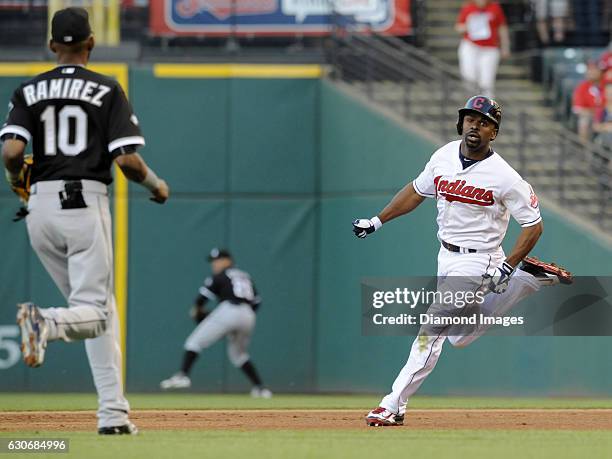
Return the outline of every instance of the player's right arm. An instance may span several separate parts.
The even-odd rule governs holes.
[[[190,316],[198,323],[206,317],[210,312],[206,309],[206,305],[210,300],[217,301],[220,290],[223,274],[217,274],[211,277],[207,277],[204,281],[203,284],[199,289],[190,313]]]
[[[26,145],[31,139],[31,134],[34,130],[31,118],[22,95],[21,87],[14,91],[14,92],[8,107],[8,113],[5,122],[0,129],[0,141],[2,141],[2,157],[6,173],[6,178],[12,185],[18,181],[22,170]]]
[[[393,219],[410,212],[420,205],[425,199],[425,197],[420,195],[415,191],[414,182],[410,182],[396,194],[386,207],[381,211],[378,217],[383,224]]]
[[[16,139],[5,139],[2,144],[2,157],[6,171],[7,180],[12,183],[17,180],[22,169],[24,155],[26,144],[22,140]]]
[[[353,232],[358,238],[363,238],[377,230],[385,223],[393,219],[410,212],[420,205],[427,197],[435,197],[435,186],[433,174],[434,154],[421,173],[415,180],[409,183],[401,189],[378,215],[369,219],[358,219],[353,222]]]
[[[357,237],[364,238],[369,234],[377,230],[385,223],[393,219],[410,212],[420,205],[426,198],[417,193],[412,181],[399,191],[377,216],[370,219],[358,219],[353,222],[353,231]]]

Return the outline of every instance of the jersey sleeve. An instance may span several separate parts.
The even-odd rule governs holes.
[[[590,83],[586,81],[579,84],[574,91],[572,99],[572,109],[591,109],[595,107],[594,101],[594,97],[590,93]]]
[[[5,140],[11,138],[19,138],[27,143],[31,141],[35,126],[33,124],[30,113],[28,112],[26,103],[23,97],[21,87],[14,92],[8,106],[8,113],[5,122],[0,130],[0,140]]]
[[[521,227],[527,227],[532,226],[538,223],[542,220],[537,197],[532,187],[525,180],[521,179],[515,183],[503,197],[503,202],[510,212],[514,219],[519,223]]]
[[[465,24],[469,10],[468,10],[467,6],[464,6],[460,11],[460,12],[457,19],[456,24],[461,24],[459,25]]]
[[[219,283],[215,281],[216,276],[211,277],[207,277],[204,281],[202,286],[200,287],[199,292],[200,294],[210,300],[216,300],[219,292]]]
[[[113,90],[110,113],[109,114],[109,138],[108,151],[115,156],[119,154],[135,152],[137,147],[146,145],[140,129],[138,120],[124,92],[118,83]]]
[[[417,194],[424,197],[435,198],[435,186],[432,165],[432,159],[431,159],[426,165],[423,171],[419,175],[412,183],[415,190]]]
[[[496,5],[496,9],[495,20],[497,26],[502,26],[507,24],[507,20],[503,9],[501,5],[499,4],[494,4]]]

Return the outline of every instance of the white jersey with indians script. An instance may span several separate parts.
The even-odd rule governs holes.
[[[537,198],[532,188],[500,155],[495,152],[484,160],[478,161],[464,169],[460,157],[460,140],[448,143],[434,153],[422,172],[413,182],[413,186],[418,195],[437,199],[438,239],[464,248],[482,251],[493,251],[500,247],[507,230],[510,214],[523,228],[537,224],[541,219]]]

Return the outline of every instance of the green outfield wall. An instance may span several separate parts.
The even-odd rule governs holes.
[[[410,338],[361,336],[360,283],[361,277],[429,275],[436,271],[435,203],[428,201],[409,216],[386,225],[383,231],[366,240],[357,240],[351,233],[351,219],[374,215],[399,188],[418,174],[436,145],[363,104],[329,82],[315,78],[162,78],[149,67],[132,67],[129,74],[129,94],[148,142],[142,153],[153,169],[167,180],[173,193],[166,206],[153,205],[140,187],[130,185],[127,335],[127,386],[129,391],[156,391],[160,380],[178,369],[185,338],[194,327],[187,314],[201,282],[209,272],[205,257],[207,249],[218,244],[232,249],[239,266],[252,273],[264,300],[250,352],[265,380],[275,391],[385,391],[408,356]],[[483,338],[464,350],[448,346],[431,378],[424,385],[421,392],[432,394],[516,395],[577,394],[612,395],[612,367],[606,354],[612,338]],[[0,390],[63,391],[93,391],[83,344],[51,343],[45,365],[33,371],[13,360],[17,340],[13,304],[26,298],[47,306],[60,306],[65,303],[30,249],[24,222],[10,222],[18,203],[5,186],[0,192],[0,248],[5,257],[0,267],[0,366]],[[534,253],[571,267],[579,275],[612,275],[611,248],[544,208],[545,232]],[[229,365],[222,342],[203,352],[192,377],[195,391],[245,391],[248,387],[242,375]],[[0,101],[6,101],[20,78],[0,77]],[[519,230],[513,225],[506,240],[512,241]]]

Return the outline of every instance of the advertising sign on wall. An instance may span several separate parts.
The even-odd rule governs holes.
[[[150,18],[151,32],[156,35],[164,36],[185,35],[208,35],[215,36],[232,34],[245,35],[328,35],[336,26],[354,31],[373,32],[392,35],[408,35],[411,29],[410,0],[157,0],[150,3]]]

